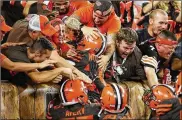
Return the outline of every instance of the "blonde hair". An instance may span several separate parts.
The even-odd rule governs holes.
[[[23,11],[23,15],[26,16],[28,15],[30,7],[33,3],[38,2],[36,1],[28,1],[25,6]]]
[[[165,1],[160,1],[158,5],[157,6],[158,9],[161,9],[168,13],[169,13],[169,3],[163,2]]]
[[[163,10],[161,9],[155,9],[154,11],[153,9],[149,15],[149,18],[152,19],[157,15],[157,13],[167,16],[169,15]]]
[[[158,9],[161,9],[167,12],[168,14],[170,11],[170,9],[169,4],[170,6],[169,2],[170,2],[172,6],[176,9],[181,10],[181,1],[160,1],[158,5],[157,6]]]

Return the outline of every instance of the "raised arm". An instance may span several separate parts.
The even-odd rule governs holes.
[[[155,69],[151,67],[144,66],[144,68],[146,75],[149,86],[150,87],[152,87],[154,85],[158,85],[159,83],[158,84],[158,79],[156,73],[155,74]]]
[[[27,74],[31,79],[33,81],[36,83],[44,83],[53,81],[58,75],[60,75],[63,70],[63,68],[56,68],[52,70],[44,71],[40,72],[36,70],[27,72]]]
[[[107,66],[107,64],[109,60],[113,54],[115,50],[115,38],[116,34],[114,33],[107,35],[107,47],[105,53],[104,51],[104,55],[99,56],[99,60],[97,62],[99,66],[99,69],[100,67],[103,71]]]
[[[79,78],[88,83],[91,83],[92,81],[90,78],[76,68],[70,64],[70,63],[60,56],[59,55],[56,50],[54,50],[51,55],[50,58],[52,60],[53,60],[57,61],[56,66],[58,67],[62,67],[71,68],[72,69],[74,74],[75,74],[75,78]]]

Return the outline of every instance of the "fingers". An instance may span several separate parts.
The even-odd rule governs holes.
[[[89,77],[82,73],[76,70],[74,70],[73,72],[75,75],[77,80],[78,79],[79,79],[87,83],[92,83],[92,81]]]
[[[99,36],[98,32],[92,31],[92,32],[89,36],[92,40],[97,39]]]
[[[72,69],[70,68],[64,68],[62,74],[63,75],[73,80],[74,78],[75,80],[75,77]]]
[[[104,68],[104,64],[101,59],[97,61],[97,63],[99,67],[99,69],[103,69]]]
[[[89,76],[88,78],[85,74],[81,73],[82,74],[78,75],[78,78],[83,81],[87,83],[91,83],[91,79],[90,81]]]
[[[75,62],[80,62],[80,59],[76,58],[78,57],[73,57],[72,56],[68,57],[68,58]]]
[[[46,61],[42,61],[49,64],[53,64],[58,63],[54,60],[44,60]]]
[[[97,28],[89,27],[84,27],[83,31],[82,31],[84,35],[88,37],[93,40],[93,39],[97,39],[99,36],[98,30],[99,31]]]
[[[71,73],[69,78],[72,80],[74,80],[76,78],[74,74],[72,73]]]
[[[53,60],[47,60],[43,61],[43,62],[39,64],[39,68],[41,69],[46,67],[49,66],[54,66],[55,62],[56,64],[57,62]]]
[[[89,54],[89,61],[95,61],[95,63],[98,59],[98,57],[94,54]]]
[[[109,60],[107,56],[103,55],[102,55],[97,58],[100,60],[97,60],[97,65],[98,63],[99,69],[101,69],[102,71],[106,71],[105,70],[108,64],[108,60]]]
[[[99,65],[99,69],[103,69],[104,68],[104,64],[101,63],[101,62],[97,65]]]
[[[87,83],[92,83],[92,80],[88,77],[85,75],[86,77],[82,80]]]
[[[161,104],[157,105],[157,108],[171,108],[172,106],[172,104]]]
[[[77,54],[74,50],[70,49],[69,50],[67,53],[67,57],[70,57],[78,55]]]
[[[172,104],[159,104],[158,106],[157,104],[156,114],[159,116],[164,114],[172,109]]]
[[[156,110],[156,114],[159,116],[165,114],[165,113],[170,111],[172,108],[166,108],[164,109],[158,109]]]
[[[100,31],[96,28],[90,28],[94,31],[98,32]]]
[[[173,108],[165,108],[161,109],[156,109],[156,113],[164,113],[169,111]]]
[[[59,83],[62,79],[62,75],[59,75],[51,82],[55,83]]]

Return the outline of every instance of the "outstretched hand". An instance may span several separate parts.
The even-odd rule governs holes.
[[[63,76],[62,75],[58,75],[52,82],[54,83],[58,83],[62,80]]]
[[[74,80],[75,78],[73,71],[71,68],[63,68],[63,71],[61,73],[62,75],[68,77],[70,79]]]
[[[92,80],[86,75],[78,70],[73,70],[73,74],[74,73],[76,79],[79,79],[87,83],[92,83]]]
[[[110,58],[109,57],[105,55],[102,55],[98,57],[99,61],[98,59],[97,63],[99,66],[99,70],[100,68],[103,72],[105,70],[108,64],[108,62]]]
[[[40,63],[38,63],[38,65],[39,69],[40,69],[50,66],[54,66],[55,62],[56,64],[57,62],[53,60],[46,60]]]
[[[86,37],[93,40],[98,38],[99,36],[98,29],[96,28],[84,26],[84,27],[81,28],[81,30],[85,36]]]

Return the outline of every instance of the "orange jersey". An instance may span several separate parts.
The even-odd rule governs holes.
[[[90,6],[93,4],[91,3],[87,0],[80,1],[70,0],[70,4],[76,8],[78,11],[78,9],[83,7]]]
[[[106,33],[109,34],[118,32],[121,27],[121,23],[119,17],[118,18],[114,11],[114,8],[111,13],[111,14],[106,22],[102,25],[98,27],[97,27],[103,35],[104,34]],[[94,27],[93,14],[93,5],[89,6],[81,8],[74,12],[74,14],[80,18],[80,22],[87,26],[92,27]]]

